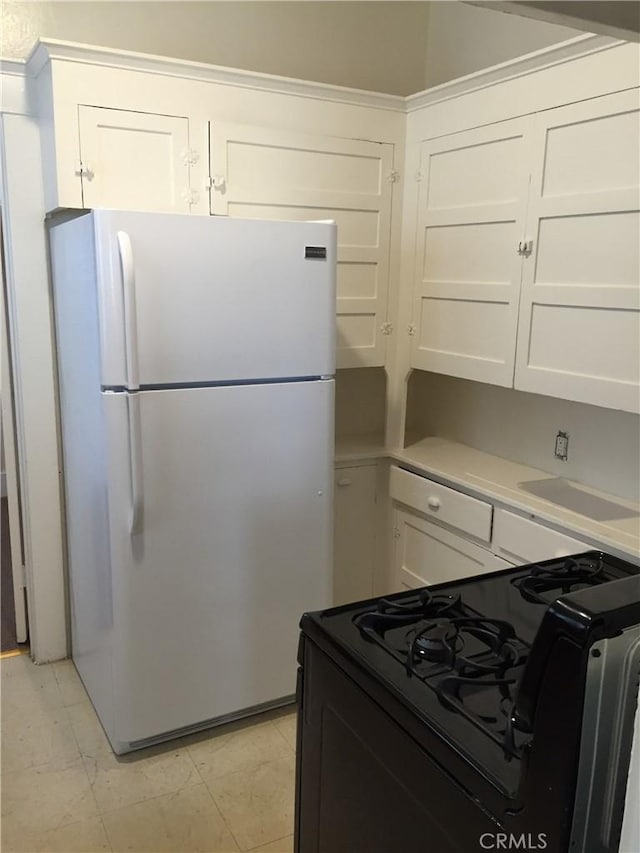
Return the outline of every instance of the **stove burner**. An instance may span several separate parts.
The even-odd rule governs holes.
[[[455,624],[448,619],[435,619],[414,636],[409,649],[429,662],[439,662],[446,661],[452,664],[458,651],[462,649],[464,642]]]
[[[415,668],[420,661],[442,662],[462,675],[473,674],[501,673],[509,667],[517,663],[521,655],[517,647],[518,642],[513,628],[508,622],[476,616],[454,616],[450,618],[440,618],[421,623],[406,635],[409,642],[406,663],[407,675],[424,675]],[[467,654],[461,653],[466,648]]]
[[[529,646],[518,637],[514,628],[508,621],[484,617],[465,603],[459,595],[433,594],[427,588],[401,599],[381,599],[375,608],[355,615],[352,619],[364,638],[375,643],[404,667],[407,676],[423,684],[435,692],[443,706],[462,715],[502,747],[508,759],[519,755],[527,736],[523,732],[516,731],[512,709],[514,698],[510,689],[517,683],[529,652]]]
[[[384,636],[385,631],[404,625],[411,625],[425,618],[434,618],[442,616],[450,612],[460,612],[460,595],[434,595],[427,589],[422,589],[416,599],[406,603],[396,602],[383,598],[378,601],[376,610],[363,613],[356,616],[353,620],[362,633],[374,639]]]
[[[532,603],[548,605],[551,599],[543,597],[542,593],[556,592],[561,595],[575,591],[575,587],[590,586],[597,585],[603,581],[603,565],[602,560],[588,559],[577,560],[568,557],[563,564],[559,566],[550,565],[542,566],[535,564],[529,567],[530,574],[510,581],[520,592],[525,600]]]

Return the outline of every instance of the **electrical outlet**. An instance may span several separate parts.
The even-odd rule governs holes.
[[[558,431],[555,441],[555,457],[564,461],[568,461],[568,455],[569,433],[562,431]]]

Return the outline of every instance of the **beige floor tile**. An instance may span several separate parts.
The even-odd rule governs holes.
[[[80,759],[80,753],[70,722],[54,722],[34,725],[28,723],[16,731],[5,732],[2,742],[2,772],[6,773],[46,764],[63,767]],[[28,710],[24,716],[29,720]]]
[[[19,836],[14,838],[6,837],[3,832],[2,845],[2,853],[98,853],[98,851],[111,851],[111,847],[101,819],[98,817],[66,825],[55,830],[39,833],[23,833]]]
[[[207,780],[207,786],[240,847],[245,851],[285,837],[293,832],[294,810],[294,770],[295,758],[289,749],[287,759],[267,762],[244,771],[232,773]]]
[[[26,662],[10,676],[3,677],[1,701],[2,723],[3,731],[8,727],[13,731],[18,732],[28,724],[35,725],[66,721],[66,717],[58,684],[51,666],[35,666],[24,656],[3,661],[3,664],[16,660]]]
[[[103,819],[114,851],[135,851],[139,853],[209,853],[236,853],[239,849],[207,789],[202,783],[175,793],[148,800],[105,814]]]
[[[85,689],[72,661],[70,660],[57,662],[52,665],[61,696],[64,707],[88,701],[89,699]]]
[[[90,780],[95,798],[101,813],[177,791],[202,781],[186,749],[172,750],[165,747],[146,750],[119,758],[110,752],[82,758]]]
[[[281,716],[274,720],[274,724],[290,746],[295,752],[296,748],[296,738],[297,714],[295,712]]]
[[[28,655],[18,655],[0,660],[0,674],[3,685],[5,680],[16,675],[22,675],[30,668],[34,666]]]
[[[294,848],[293,843],[293,834],[286,837],[256,848],[250,851],[250,853],[293,853]]]
[[[99,720],[93,707],[89,701],[87,700],[66,707],[66,717],[70,723],[77,741],[81,754],[85,756],[96,756],[102,754],[112,755],[113,752]]]
[[[25,832],[37,833],[56,829],[70,823],[97,816],[98,811],[87,774],[80,760],[62,769],[54,764],[2,774],[2,815],[3,831],[9,837],[16,837]]]
[[[188,750],[203,780],[207,783],[211,780],[235,772],[249,772],[263,763],[288,758],[290,754],[290,748],[283,736],[272,722],[233,728],[226,727],[214,730],[209,738],[188,746]]]

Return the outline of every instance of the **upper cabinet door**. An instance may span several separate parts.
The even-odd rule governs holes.
[[[518,306],[522,261],[517,245],[523,238],[529,175],[527,156],[529,118],[507,121],[422,143],[413,319],[412,367],[510,387],[513,382]]]
[[[386,362],[387,309],[393,168],[393,145],[366,141],[300,134],[282,130],[214,122],[210,125],[211,213],[239,217],[293,220],[335,220],[338,226],[337,283],[337,367],[382,366]]]
[[[640,349],[639,172],[640,130],[639,94],[637,89],[563,107],[539,114],[535,118],[535,153],[528,221],[528,239],[533,240],[533,253],[524,262],[523,282],[515,388],[633,412],[639,411]]]
[[[169,212],[189,212],[191,200],[189,181],[189,153],[188,120],[185,118],[79,105],[80,164],[78,170],[81,176],[84,208],[109,208]]]

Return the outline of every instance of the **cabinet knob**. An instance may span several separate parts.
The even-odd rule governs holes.
[[[337,485],[340,487],[344,487],[348,486],[352,484],[352,480],[349,478],[343,477],[345,478],[341,478],[337,481]]]
[[[429,508],[433,510],[439,509],[441,503],[439,498],[433,496],[428,498],[427,503]]]

